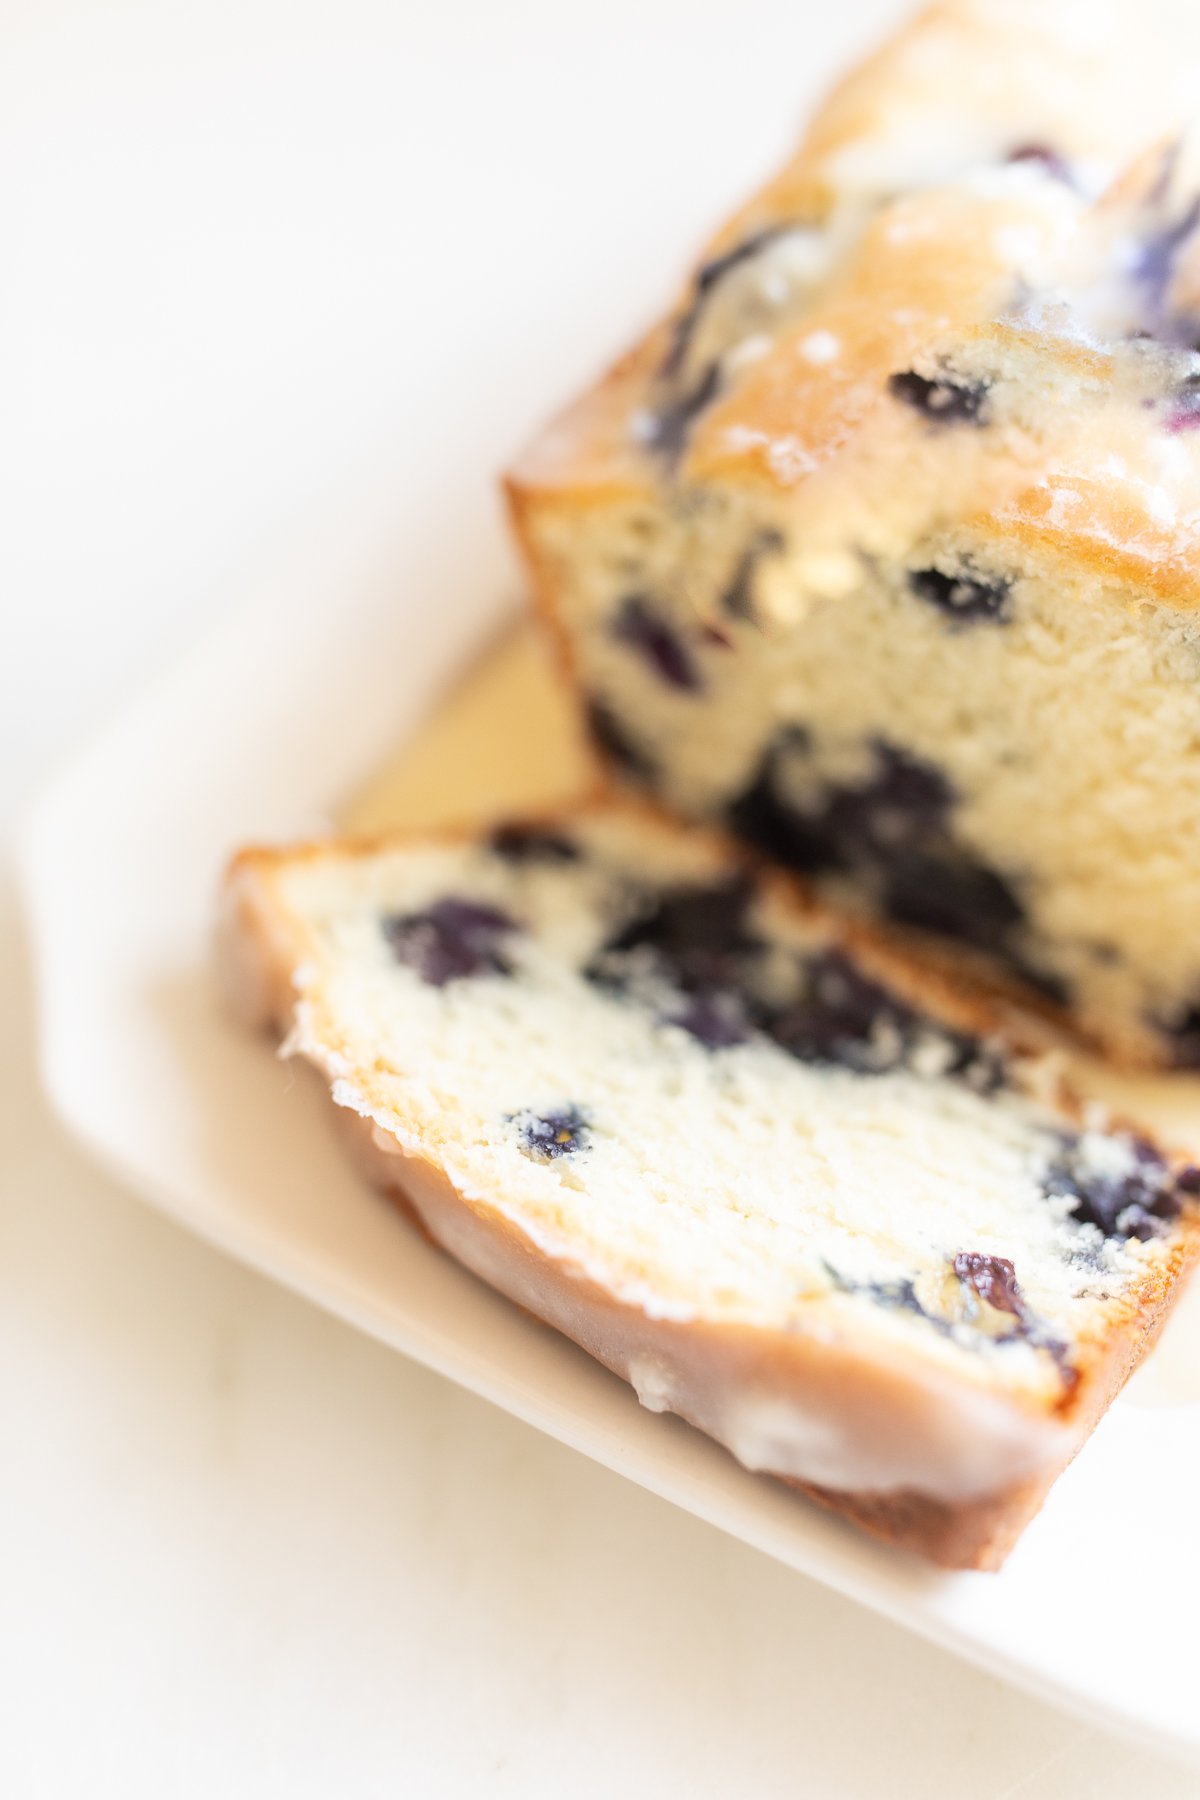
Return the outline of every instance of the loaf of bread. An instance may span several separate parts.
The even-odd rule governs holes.
[[[807,903],[786,874],[763,871],[716,834],[676,826],[635,804],[598,803],[574,817],[465,836],[245,851],[233,861],[223,897],[223,967],[236,1004],[322,1073],[368,1172],[451,1256],[630,1381],[646,1407],[677,1413],[720,1441],[747,1467],[781,1476],[880,1535],[950,1566],[995,1567],[1155,1333],[1197,1248],[1200,1171],[1062,1095],[1055,1056],[1000,1035],[989,1007]]]
[[[834,93],[793,162],[716,236],[668,317],[534,446],[510,476],[512,509],[542,606],[579,682],[599,745],[624,774],[681,816],[725,825],[856,906],[953,949],[953,960],[1024,985],[1123,1061],[1200,1066],[1200,432],[1200,149],[1177,124],[1195,100],[1200,11],[1155,0],[953,0],[934,7]]]

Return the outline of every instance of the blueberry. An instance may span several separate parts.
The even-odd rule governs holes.
[[[764,557],[778,553],[784,546],[784,539],[780,533],[772,529],[765,529],[755,536],[739,560],[729,585],[722,596],[722,606],[730,616],[750,622],[756,622],[754,583],[758,566]]]
[[[898,848],[884,870],[884,909],[896,922],[973,944],[977,948],[1008,956],[1010,935],[1025,921],[1025,909],[1011,885],[998,871],[983,864],[948,836],[926,848]]]
[[[794,727],[781,734],[768,749],[750,783],[727,809],[729,828],[785,866],[806,873],[830,867],[836,850],[822,830],[819,819],[785,801],[779,792],[781,767],[792,754],[808,751],[810,740],[802,728]]]
[[[813,760],[813,742],[801,728],[790,728],[774,741],[749,785],[727,810],[731,829],[787,866],[807,874],[848,873],[876,894],[881,909],[901,924],[960,939],[1006,959],[1015,972],[1053,998],[1066,998],[1060,981],[1029,962],[1017,940],[1027,916],[1019,892],[1007,875],[979,860],[951,829],[956,792],[941,770],[882,739],[871,744],[873,769],[857,783],[830,783],[814,789],[810,778],[803,805],[787,797],[787,766]]]
[[[1030,141],[1019,145],[1008,152],[1004,160],[1011,164],[1033,164],[1039,166],[1050,176],[1069,186],[1074,186],[1074,176],[1070,165],[1064,157],[1051,146],[1039,141]]]
[[[928,1320],[931,1316],[922,1305],[917,1296],[914,1283],[909,1279],[899,1279],[889,1282],[878,1282],[863,1285],[857,1290],[866,1294],[874,1302],[890,1310],[909,1311]]]
[[[911,1279],[901,1278],[884,1282],[858,1282],[845,1277],[826,1261],[823,1266],[832,1284],[839,1292],[863,1295],[874,1303],[890,1310],[908,1311],[940,1327],[942,1323],[927,1312],[917,1296],[914,1283]]]
[[[969,423],[980,426],[987,423],[986,406],[991,384],[987,382],[971,382],[945,374],[931,379],[911,370],[890,375],[887,390],[896,399],[912,407],[933,423]]]
[[[1025,1310],[1013,1263],[1008,1259],[979,1252],[960,1252],[952,1259],[955,1273],[963,1284],[971,1289],[979,1299],[997,1310],[1012,1314],[1019,1319],[1023,1317]]]
[[[726,275],[758,254],[789,227],[785,224],[777,224],[754,233],[719,256],[710,259],[701,265],[695,277],[689,304],[676,322],[667,355],[662,365],[661,374],[668,378],[677,375],[683,365],[703,307]]]
[[[765,945],[747,921],[754,883],[743,875],[723,884],[632,895],[631,915],[598,950],[583,973],[596,987],[650,1005],[659,1019],[682,1028],[710,1049],[731,1048],[759,1032],[798,1061],[838,1065],[871,1076],[906,1064],[917,1046],[941,1046],[936,1073],[964,1079],[979,1091],[994,1091],[1008,1078],[1004,1061],[974,1036],[949,1029],[925,1017],[836,948],[792,956],[794,994],[780,1002],[778,958],[768,962]],[[663,1005],[663,987],[679,998]]]
[[[1156,1028],[1164,1033],[1169,1041],[1170,1058],[1172,1066],[1181,1069],[1200,1069],[1200,1004],[1188,1004],[1167,1018],[1153,1021]]]
[[[872,742],[875,770],[861,787],[832,790],[846,822],[885,844],[893,840],[902,829],[938,830],[955,803],[956,793],[943,771],[882,738]]]
[[[692,386],[666,400],[653,412],[647,441],[670,462],[676,462],[681,455],[690,429],[697,415],[709,406],[717,396],[721,383],[720,361],[712,361],[702,372]]]
[[[989,621],[997,623],[1007,623],[1012,582],[1005,577],[987,578],[975,571],[966,569],[952,574],[934,567],[909,571],[908,585],[917,596],[955,620],[966,622]]]
[[[592,696],[586,703],[586,718],[591,737],[604,756],[629,776],[643,785],[654,787],[658,776],[657,767],[648,753],[635,743],[607,703]]]
[[[679,1027],[712,1050],[747,1042],[755,1024],[755,1009],[751,994],[755,962],[762,946],[746,927],[745,914],[754,889],[746,877],[716,886],[687,888],[637,896],[632,918],[606,941],[584,971],[586,978],[606,991],[628,995],[644,992],[661,1020]],[[663,1010],[660,991],[664,986],[679,995],[678,1003]]]
[[[954,1271],[961,1283],[982,1302],[995,1310],[1013,1316],[1013,1329],[993,1341],[1002,1344],[1024,1341],[1032,1347],[1044,1351],[1053,1358],[1065,1383],[1072,1386],[1079,1376],[1069,1360],[1068,1345],[1052,1333],[1047,1326],[1029,1307],[1022,1294],[1013,1263],[1009,1259],[980,1252],[959,1252],[953,1259]]]
[[[686,644],[674,627],[642,595],[630,595],[621,602],[611,630],[615,638],[637,650],[664,683],[682,691],[698,692],[703,683]]]
[[[493,851],[505,861],[518,864],[533,863],[570,863],[578,861],[581,855],[579,846],[566,837],[545,827],[529,824],[509,824],[497,828],[492,835],[491,844]]]
[[[721,885],[680,889],[646,897],[632,919],[607,942],[597,957],[601,970],[621,972],[621,964],[636,953],[651,956],[662,974],[685,994],[727,986],[737,973],[738,957],[758,947],[746,928],[745,915],[753,890],[748,877],[739,876]]]
[[[839,1063],[865,1072],[880,1072],[901,1062],[920,1030],[920,1019],[908,1005],[857,969],[840,951],[830,949],[805,960],[805,992],[801,999],[768,1019],[767,1028],[774,1041],[801,1061]]]
[[[754,232],[724,253],[703,263],[697,272],[688,303],[677,319],[658,375],[666,393],[653,412],[649,443],[671,463],[679,459],[694,419],[718,397],[722,383],[721,361],[719,355],[688,379],[687,364],[699,322],[712,297],[729,274],[758,255],[792,226],[785,222]]]
[[[1095,1226],[1107,1237],[1123,1241],[1131,1237],[1144,1240],[1161,1234],[1180,1209],[1180,1187],[1155,1147],[1143,1138],[1125,1139],[1135,1166],[1124,1172],[1113,1173],[1088,1167],[1081,1138],[1069,1135],[1042,1178],[1046,1195],[1070,1197],[1069,1215],[1078,1223]]]
[[[735,990],[715,987],[700,990],[689,997],[681,1011],[665,1015],[665,1022],[681,1028],[710,1050],[733,1047],[747,1042],[751,1034],[743,999]]]
[[[577,1107],[568,1106],[559,1111],[543,1115],[527,1112],[510,1115],[508,1122],[518,1125],[524,1152],[537,1161],[547,1162],[573,1154],[587,1147],[590,1124]]]
[[[762,1025],[777,1044],[801,1061],[839,1064],[864,1074],[879,1074],[906,1065],[918,1043],[940,1044],[939,1073],[967,1078],[976,1089],[993,1092],[1005,1079],[1004,1063],[976,1037],[952,1030],[925,1017],[887,987],[862,973],[839,949],[820,952],[804,959],[804,990],[802,998],[779,1010],[762,1010]]]
[[[455,896],[445,896],[424,911],[386,916],[380,923],[385,937],[397,959],[417,972],[429,984],[440,988],[453,980],[483,973],[510,974],[511,965],[499,950],[499,941],[519,929],[513,920],[500,909]]]
[[[998,1346],[1023,1342],[1052,1356],[1065,1383],[1071,1385],[1078,1378],[1068,1359],[1068,1346],[1053,1336],[1027,1306],[1020,1292],[1011,1261],[977,1252],[959,1252],[951,1264],[960,1281],[991,1307],[1014,1316],[1014,1329],[990,1341]],[[856,1282],[843,1277],[827,1263],[825,1269],[836,1289],[861,1295],[886,1308],[911,1312],[944,1336],[955,1337],[962,1328],[971,1329],[971,1322],[949,1319],[923,1305],[911,1279],[900,1278],[884,1282]]]
[[[773,743],[751,784],[731,806],[728,816],[733,829],[790,867],[806,872],[850,869],[865,861],[874,863],[907,841],[921,841],[940,833],[954,799],[953,790],[938,769],[881,740],[871,747],[875,767],[860,783],[830,783],[803,808],[781,796],[789,761],[805,761],[812,753],[811,741],[802,728],[789,728]]]

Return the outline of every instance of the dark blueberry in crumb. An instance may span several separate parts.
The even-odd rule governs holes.
[[[960,1281],[973,1290],[980,1300],[996,1309],[1021,1318],[1025,1310],[1012,1262],[1004,1258],[977,1252],[959,1252],[954,1258],[954,1270]]]
[[[727,1048],[748,1041],[757,1021],[751,990],[755,965],[762,946],[746,927],[745,914],[754,889],[748,877],[741,877],[719,886],[676,890],[643,897],[632,918],[602,946],[584,972],[587,979],[605,991],[644,996],[662,1021],[680,1027],[709,1049]],[[678,1002],[662,1008],[663,987],[678,995]]]
[[[809,739],[801,729],[784,733],[768,753],[753,783],[732,806],[728,816],[734,829],[789,866],[807,872],[849,869],[888,857],[908,839],[922,840],[939,831],[953,800],[952,789],[938,770],[881,741],[874,745],[875,771],[858,784],[830,784],[804,811],[782,797],[787,761],[796,756],[802,761],[809,751]]]
[[[909,1311],[944,1329],[943,1322],[932,1317],[920,1303],[912,1279],[898,1279],[893,1281],[867,1283],[853,1281],[843,1276],[827,1262],[822,1265],[833,1285],[839,1292],[864,1295],[875,1303],[890,1309]]]
[[[780,1010],[760,1009],[760,1024],[778,1045],[803,1062],[833,1062],[863,1074],[882,1074],[905,1064],[918,1043],[940,1047],[941,1055],[935,1059],[937,1074],[962,1077],[978,1090],[991,1093],[1003,1085],[1007,1073],[1003,1058],[973,1036],[951,1030],[921,1015],[892,991],[864,974],[839,950],[829,950],[804,959],[805,990],[801,999]]]
[[[677,631],[642,595],[631,595],[622,602],[612,626],[613,637],[638,651],[665,683],[683,691],[698,692],[703,684],[687,646]]]
[[[931,567],[912,571],[908,575],[909,588],[920,598],[954,619],[966,622],[986,621],[1007,623],[1012,582],[1002,577],[988,579],[975,572],[962,571],[953,574]]]
[[[1176,1172],[1175,1179],[1176,1191],[1190,1198],[1200,1196],[1200,1167],[1193,1165],[1185,1165]]]
[[[682,889],[658,895],[606,944],[598,956],[606,967],[636,952],[649,953],[672,982],[685,993],[697,993],[725,986],[736,973],[737,958],[758,946],[745,927],[745,914],[754,889],[748,877],[740,877],[719,886]]]
[[[929,378],[910,370],[893,374],[889,377],[888,390],[894,398],[912,407],[932,422],[986,424],[986,403],[990,389],[990,382],[970,382],[947,375]]]
[[[1061,1155],[1053,1162],[1042,1179],[1047,1196],[1067,1196],[1071,1199],[1070,1214],[1078,1223],[1096,1226],[1105,1236],[1121,1240],[1133,1237],[1144,1241],[1161,1233],[1180,1208],[1180,1186],[1153,1145],[1139,1138],[1126,1141],[1137,1165],[1126,1173],[1114,1174],[1089,1168],[1084,1159],[1082,1141],[1077,1137],[1066,1137]]]
[[[784,543],[782,535],[775,530],[767,529],[757,534],[738,562],[729,586],[722,597],[722,605],[730,616],[750,622],[755,622],[754,581],[758,567],[763,558],[781,551]]]
[[[956,797],[951,785],[939,769],[882,740],[872,745],[875,767],[860,783],[829,784],[801,806],[786,798],[788,762],[803,763],[812,748],[805,732],[794,728],[774,742],[750,784],[730,807],[727,816],[733,830],[791,868],[807,873],[849,872],[878,885],[881,907],[901,924],[961,939],[1014,961],[1012,938],[1027,916],[1018,894],[1005,875],[980,862],[952,833],[950,822]]]
[[[579,847],[565,836],[541,826],[513,824],[499,827],[492,835],[491,847],[503,860],[513,863],[569,863],[579,861],[581,853]]]
[[[974,1293],[981,1302],[995,1310],[1013,1316],[1013,1329],[992,1341],[1003,1344],[1022,1341],[1049,1354],[1055,1362],[1064,1381],[1071,1385],[1078,1377],[1068,1358],[1068,1346],[1048,1329],[1047,1325],[1032,1312],[1022,1295],[1013,1264],[1009,1259],[979,1252],[959,1252],[953,1259],[954,1272],[962,1284]]]
[[[1200,1005],[1193,1004],[1182,1008],[1169,1018],[1151,1021],[1168,1037],[1171,1066],[1180,1069],[1200,1069]]]
[[[912,1281],[907,1278],[890,1282],[871,1283],[859,1290],[868,1294],[871,1299],[881,1305],[898,1310],[910,1311],[924,1318],[930,1317],[918,1298]]]
[[[881,739],[873,743],[876,771],[860,789],[846,789],[837,801],[850,821],[863,824],[868,834],[884,843],[894,840],[902,826],[924,829],[939,828],[955,802],[954,791],[944,774],[936,767]]]
[[[897,922],[937,934],[953,936],[983,950],[1005,953],[1010,933],[1024,921],[1025,911],[1014,890],[1002,875],[973,858],[963,847],[950,838],[927,851],[899,852],[885,871],[884,909]]]
[[[547,1115],[524,1113],[510,1116],[510,1121],[519,1125],[523,1149],[536,1160],[552,1161],[586,1147],[589,1129],[588,1122],[579,1110],[573,1106]]]
[[[655,764],[648,754],[630,738],[625,728],[605,702],[592,697],[587,703],[586,713],[589,730],[594,741],[603,754],[631,777],[645,785],[654,786],[658,772]]]
[[[1045,143],[1039,142],[1028,142],[1020,145],[1010,151],[1005,159],[1009,164],[1025,163],[1040,166],[1047,174],[1069,186],[1074,186],[1073,173],[1069,164],[1061,154]]]
[[[955,1274],[993,1308],[1013,1314],[1016,1322],[1011,1332],[993,1341],[999,1345],[1023,1341],[1049,1354],[1057,1364],[1064,1383],[1071,1385],[1078,1377],[1070,1363],[1066,1344],[1054,1337],[1024,1304],[1010,1261],[977,1253],[960,1253],[954,1260]],[[842,1292],[862,1295],[876,1304],[892,1309],[912,1312],[944,1336],[955,1336],[959,1328],[955,1322],[927,1309],[919,1299],[912,1279],[899,1279],[888,1282],[857,1282],[847,1279],[826,1262],[825,1270],[835,1288]]]
[[[682,1028],[707,1048],[712,1050],[737,1046],[746,1042],[751,1034],[743,1000],[735,991],[724,989],[701,990],[690,998],[681,1011],[666,1015],[666,1022]]]
[[[788,867],[810,873],[830,866],[830,850],[817,823],[788,803],[780,794],[780,770],[789,754],[807,750],[809,742],[807,735],[800,727],[785,731],[769,748],[751,782],[731,804],[726,815],[733,831]]]
[[[803,998],[768,1020],[767,1029],[776,1042],[799,1060],[836,1062],[867,1072],[880,1072],[902,1060],[920,1025],[913,1010],[878,983],[865,976],[840,951],[832,950],[815,955],[805,961],[806,990]]]
[[[381,922],[384,935],[397,959],[415,970],[428,984],[440,987],[453,980],[483,973],[510,974],[511,965],[498,949],[500,940],[518,929],[514,921],[501,910],[456,896],[446,896],[422,912],[385,917]]]

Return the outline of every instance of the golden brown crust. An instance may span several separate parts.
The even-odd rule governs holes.
[[[1009,246],[1019,238],[1031,269],[1047,254],[1049,289],[1070,285],[1071,257],[1058,269],[1063,218],[1039,199],[952,186],[970,163],[971,130],[941,170],[914,171],[907,196],[902,155],[911,134],[963,131],[973,100],[983,120],[974,154],[984,161],[990,132],[998,159],[1039,133],[1062,155],[1130,169],[1092,210],[1081,209],[1082,230],[1147,194],[1161,171],[1163,130],[1188,111],[1184,78],[1196,37],[1164,56],[1113,20],[1100,23],[1060,55],[1054,5],[984,6],[953,0],[925,10],[834,88],[788,163],[712,236],[701,263],[768,229],[825,222],[836,196],[855,201],[843,159],[869,146],[882,158],[889,129],[897,132],[897,184],[866,198],[866,222],[817,301],[693,421],[677,477],[686,483],[752,490],[767,502],[823,508],[824,478],[840,474],[851,485],[888,419],[887,377],[967,347],[979,363],[1001,366],[1020,348],[1032,362],[1027,384],[1037,391],[1061,381],[1088,389],[1092,412],[1102,411],[1115,379],[1107,352],[1082,342],[1078,329],[1022,326],[1005,317],[1028,274]],[[980,469],[980,528],[1060,559],[1074,571],[1181,610],[1200,606],[1200,542],[1193,528],[1200,474],[1188,468],[1164,477],[1158,451],[1163,426],[1133,402],[1119,407],[1122,454],[1136,478],[1125,484],[1111,478],[1111,432],[1049,433],[1038,467],[1006,454]],[[630,420],[651,398],[673,325],[691,302],[690,282],[662,321],[548,427],[519,459],[506,483],[516,531],[534,568],[541,610],[552,618],[553,573],[537,566],[537,519],[567,506],[575,511],[661,495],[664,472],[638,445]],[[798,352],[814,333],[837,339],[837,359],[816,367]],[[1165,527],[1159,510],[1165,492],[1179,518]]]

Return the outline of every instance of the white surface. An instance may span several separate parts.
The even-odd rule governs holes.
[[[55,1138],[34,1096],[13,951],[4,1089],[3,1400],[5,1573],[0,1777],[5,1793],[382,1793],[912,1794],[1184,1795],[1197,1783],[1027,1701],[575,1456],[214,1256],[117,1195]],[[4,537],[6,622],[17,627],[4,706],[6,808],[60,739],[122,690],[134,665],[252,586],[285,590],[300,514],[320,500],[319,556],[357,602],[382,559],[415,618],[444,591],[487,608],[496,541],[484,477],[526,422],[653,299],[690,236],[776,149],[795,92],[822,73],[793,10],[742,8],[732,51],[723,9],[606,7],[604,31],[550,9],[444,6],[423,25],[385,8],[258,6],[200,13],[93,7],[66,27],[53,7],[15,23],[2,69],[6,346],[23,351],[0,430],[15,527]],[[1157,1492],[1115,1543],[1082,1527],[1081,1551],[1103,1584],[1133,1578],[1187,1494]],[[460,499],[454,518],[427,532],[430,588],[399,531],[382,555],[388,481],[431,521],[436,496]],[[743,59],[723,137],[704,112],[705,77],[733,55]],[[560,314],[529,316],[522,287],[536,261],[563,297]],[[433,326],[453,308],[465,331],[453,371],[427,350]],[[196,843],[197,814],[174,811],[153,853]],[[863,29],[863,6],[825,24],[824,59]],[[410,470],[412,424],[437,392],[447,404]],[[75,899],[86,944],[104,882],[84,872]],[[772,16],[790,20],[794,56],[763,55],[762,30]],[[139,861],[131,801],[129,834],[105,837],[99,863]],[[1104,1640],[1101,1660],[1139,1667],[1145,1646]],[[149,917],[146,954],[160,955],[177,920]],[[277,771],[239,788],[249,815]],[[570,218],[536,183],[580,195]],[[261,577],[230,580],[256,543]],[[595,280],[617,255],[638,279]],[[83,1065],[86,1098],[106,1073],[94,1057]]]

